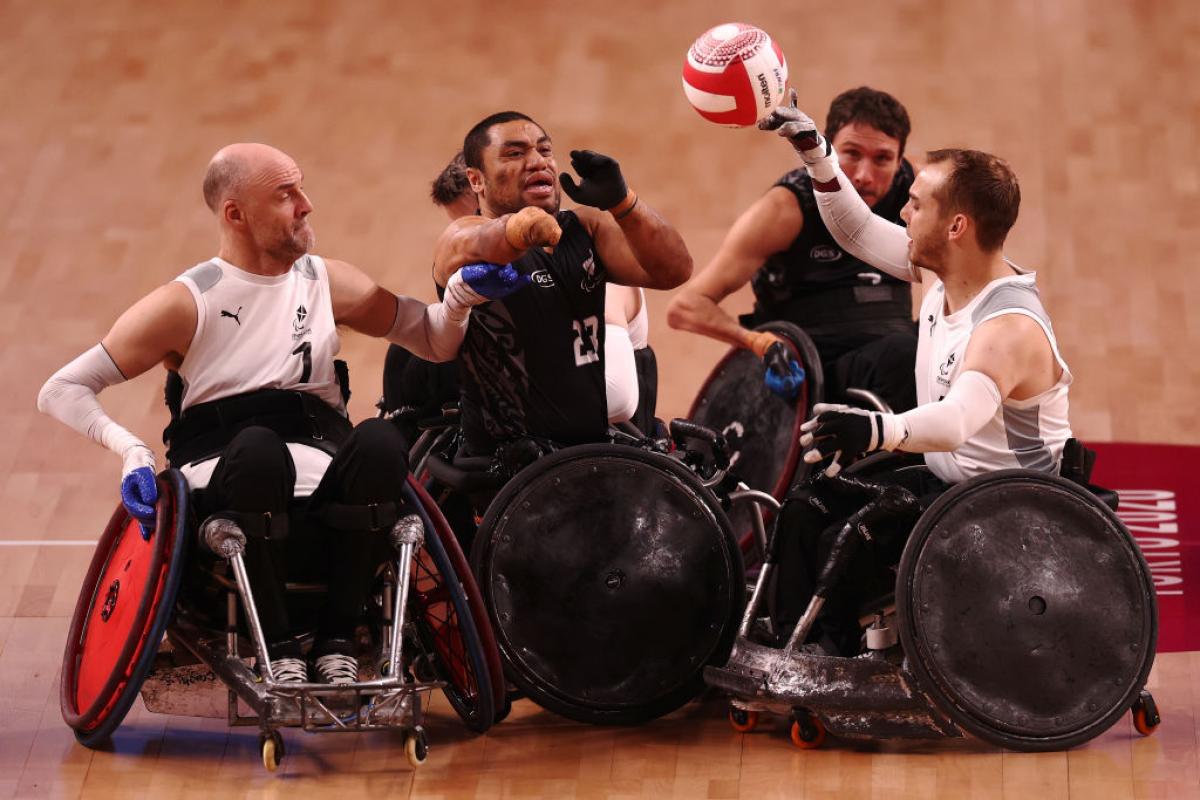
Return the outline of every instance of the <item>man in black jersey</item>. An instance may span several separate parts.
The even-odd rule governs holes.
[[[819,216],[808,177],[802,166],[786,174],[735,222],[712,262],[672,299],[667,315],[670,327],[696,332],[763,355],[776,338],[773,334],[750,331],[717,305],[749,281],[756,297],[754,313],[739,320],[750,327],[774,320],[790,321],[805,330],[820,352],[829,402],[844,402],[843,389],[851,387],[875,391],[898,412],[914,407],[916,401],[913,374],[917,336],[911,318],[911,287],[851,256],[836,243]],[[830,106],[825,130],[855,188],[876,214],[898,224],[913,178],[913,168],[902,156],[911,125],[905,108],[891,95],[862,86],[840,94]],[[783,393],[788,382],[768,372],[768,385]]]
[[[475,125],[465,137],[463,150],[469,182],[479,201],[480,214],[454,220],[440,238],[435,251],[434,276],[440,286],[462,265],[476,262],[511,263],[532,280],[528,289],[475,308],[460,355],[463,427],[469,454],[492,454],[499,445],[527,437],[565,445],[603,440],[607,429],[604,347],[605,282],[660,289],[672,289],[690,278],[693,262],[679,233],[627,187],[618,164],[613,158],[586,150],[571,152],[572,166],[582,181],[561,174],[562,189],[581,207],[562,212],[553,144],[544,129],[524,114],[510,111],[491,115]]]

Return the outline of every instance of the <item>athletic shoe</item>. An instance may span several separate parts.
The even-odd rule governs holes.
[[[274,658],[271,663],[276,683],[303,683],[308,681],[307,666],[303,659],[291,657]]]
[[[344,684],[357,682],[358,676],[358,660],[352,656],[336,653],[332,653],[316,658],[315,667],[321,682],[332,684]]]

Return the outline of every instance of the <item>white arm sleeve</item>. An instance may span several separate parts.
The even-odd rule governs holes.
[[[840,187],[839,191],[823,192],[813,189],[822,220],[839,245],[855,257],[899,279],[911,282],[917,280],[917,275],[908,258],[908,236],[905,228],[875,215],[862,199],[838,164],[836,151],[822,159],[822,167],[830,167]]]
[[[456,271],[448,281],[442,302],[428,305],[411,297],[399,296],[395,321],[385,337],[389,342],[399,345],[418,357],[435,363],[453,360],[457,356],[467,328],[471,306],[487,302],[487,298],[471,289],[462,279],[460,273]]]
[[[605,358],[605,375],[608,415],[609,422],[621,422],[630,420],[636,412],[639,399],[639,390],[634,351],[628,330],[624,327],[608,323],[606,327],[604,352]]]
[[[889,450],[899,449],[909,452],[952,452],[966,442],[993,417],[1001,404],[1002,398],[996,383],[988,376],[976,370],[968,370],[958,376],[947,394],[941,401],[929,403],[898,415],[883,415],[884,447]]]
[[[155,467],[154,453],[138,438],[108,417],[98,401],[97,394],[108,386],[123,382],[125,378],[102,345],[97,344],[51,376],[39,392],[37,406],[40,411],[53,417],[117,454],[123,459],[123,476],[141,466]]]

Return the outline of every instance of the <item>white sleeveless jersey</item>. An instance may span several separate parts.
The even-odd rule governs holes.
[[[1068,417],[1068,388],[1073,378],[1057,347],[1050,320],[1040,300],[1034,274],[1010,264],[1019,274],[991,281],[968,305],[952,314],[945,314],[944,285],[936,280],[924,296],[919,321],[921,328],[916,363],[918,405],[941,401],[958,375],[974,328],[1003,314],[1023,314],[1041,325],[1063,374],[1055,385],[1039,395],[1023,400],[1006,399],[988,423],[952,453],[925,453],[925,461],[935,476],[952,483],[995,470],[1022,467],[1056,474],[1060,466],[1063,448],[1071,433]]]
[[[190,290],[197,306],[197,326],[179,373],[184,386],[181,408],[185,410],[194,405],[262,389],[294,390],[312,393],[345,415],[346,411],[334,370],[334,359],[341,346],[335,325],[326,263],[319,256],[306,255],[297,260],[285,275],[266,277],[247,272],[218,257],[194,266],[176,279]],[[332,458],[323,451],[302,444],[288,443],[297,471],[296,496],[308,496],[315,489]],[[181,469],[194,489],[206,486],[217,461],[213,458]]]

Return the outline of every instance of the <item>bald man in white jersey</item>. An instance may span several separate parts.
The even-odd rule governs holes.
[[[348,388],[333,359],[341,346],[337,326],[393,341],[431,361],[453,360],[460,348],[472,306],[521,287],[516,274],[493,265],[467,265],[448,282],[445,302],[430,305],[386,291],[354,265],[309,254],[316,240],[308,218],[313,207],[304,190],[302,172],[290,156],[265,144],[241,143],[222,148],[210,162],[203,184],[204,199],[217,218],[220,234],[219,253],[150,293],[122,314],[102,341],[53,375],[39,393],[39,408],[123,457],[121,496],[126,508],[148,531],[155,525],[155,457],[150,448],[105,414],[96,397],[103,388],[135,377],[161,363],[167,370],[172,422],[164,434],[170,465],[181,469],[195,491],[199,514],[235,519],[248,535],[246,559],[277,681],[304,681],[308,671],[283,600],[289,511],[303,510],[313,524],[329,570],[330,596],[319,620],[313,657],[321,680],[338,683],[357,679],[354,636],[373,566],[370,556],[379,531],[395,522],[407,469],[405,442],[393,426],[378,419],[351,426],[344,406]]]
[[[788,139],[802,157],[813,182],[822,219],[844,250],[902,280],[922,281],[921,267],[933,275],[921,308],[916,369],[918,407],[902,414],[885,414],[837,406],[817,405],[814,417],[803,425],[806,462],[833,459],[824,472],[831,477],[858,457],[879,450],[921,453],[932,474],[944,485],[1000,469],[1022,467],[1057,475],[1070,432],[1067,391],[1073,377],[1058,349],[1050,321],[1038,295],[1034,274],[1005,259],[1001,247],[1018,214],[1020,195],[1016,178],[1004,160],[980,151],[947,149],[929,152],[927,165],[917,174],[902,214],[908,229],[874,216],[842,173],[835,153],[810,119],[796,108],[794,90],[788,106],[780,106],[759,125]],[[938,486],[917,486],[920,493],[936,492]],[[845,651],[857,644],[843,641],[838,649]],[[807,520],[808,528],[823,521]]]

